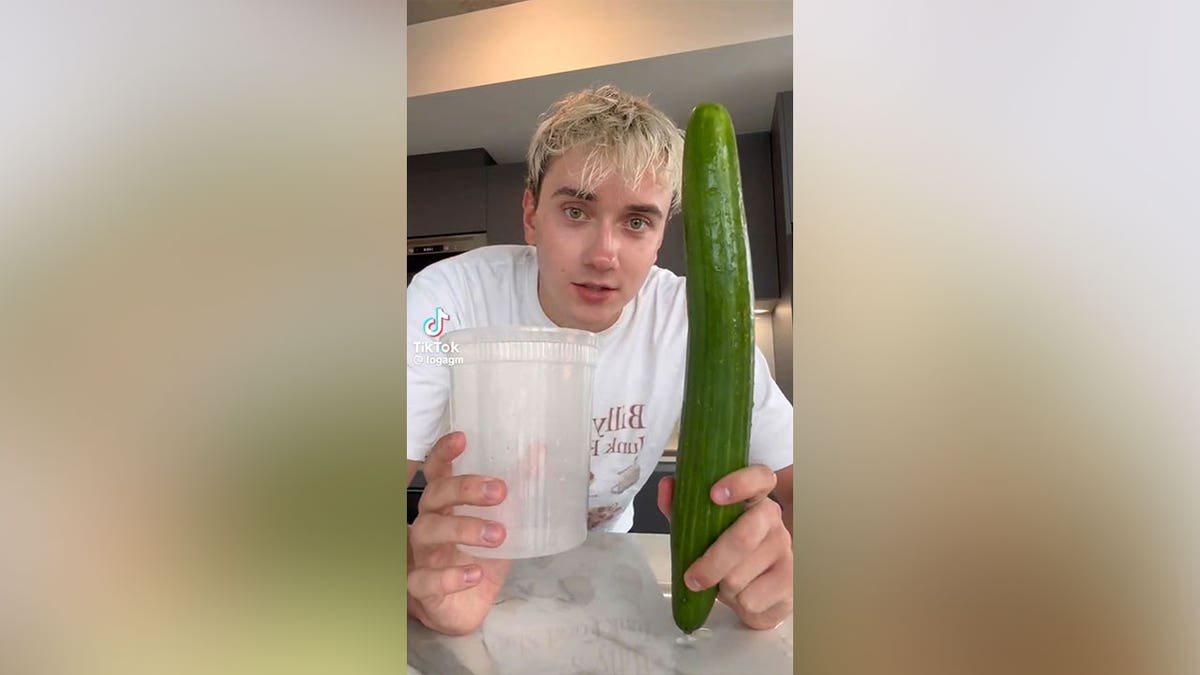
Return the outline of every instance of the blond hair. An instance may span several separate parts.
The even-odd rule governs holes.
[[[550,106],[539,118],[539,123],[531,141],[527,156],[528,168],[526,183],[537,203],[543,178],[552,160],[575,147],[587,148],[579,189],[590,193],[615,171],[632,187],[649,175],[654,176],[659,184],[672,190],[671,213],[679,209],[684,133],[663,113],[650,105],[647,100],[623,92],[613,85],[604,86],[570,93]]]

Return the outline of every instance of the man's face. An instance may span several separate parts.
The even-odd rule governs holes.
[[[634,189],[627,188],[623,177],[613,173],[591,193],[582,193],[580,175],[585,153],[581,148],[575,148],[552,160],[543,178],[538,205],[534,207],[532,194],[527,190],[523,201],[526,243],[536,246],[540,271],[538,294],[541,305],[548,318],[559,326],[599,332],[614,324],[625,305],[637,294],[656,259],[662,242],[672,195],[670,189],[659,186],[652,176],[645,179]]]

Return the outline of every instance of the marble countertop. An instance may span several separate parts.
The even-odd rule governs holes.
[[[413,619],[408,620],[408,674],[415,675],[556,675],[590,674],[635,675],[648,674],[726,675],[740,671],[768,675],[793,673],[793,634],[791,617],[773,630],[755,631],[744,627],[730,609],[718,601],[704,627],[689,639],[675,626],[671,616],[669,536],[654,534],[591,533],[582,546],[559,555],[515,562],[507,582],[483,626],[472,635],[454,637],[434,633]]]

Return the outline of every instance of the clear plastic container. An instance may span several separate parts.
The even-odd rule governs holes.
[[[499,477],[507,483],[507,496],[501,504],[487,507],[459,506],[454,513],[496,521],[507,527],[507,539],[497,548],[460,546],[470,556],[496,558],[528,558],[555,554],[581,545],[586,538],[590,456],[589,439],[594,371],[599,349],[595,334],[581,330],[532,327],[490,327],[458,330],[443,335],[441,341],[450,345],[447,355],[456,359],[451,367],[450,429],[466,434],[466,450],[453,462],[454,475],[477,474]]]

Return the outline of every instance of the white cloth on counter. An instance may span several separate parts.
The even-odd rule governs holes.
[[[681,416],[687,345],[687,320],[685,279],[655,265],[635,298],[626,305],[616,324],[597,334],[600,346],[594,381],[588,526],[592,530],[628,532],[633,524],[633,499],[652,474]],[[446,314],[445,331],[486,326],[554,326],[542,309],[537,297],[537,260],[534,246],[485,246],[429,265],[413,277],[407,291],[407,459],[423,461],[435,441],[449,430],[446,422],[450,385],[448,366],[414,362],[415,344],[427,340],[422,327],[440,306]],[[776,471],[793,464],[793,408],[772,378],[765,357],[756,347],[753,415],[750,444],[750,462],[764,464]]]

